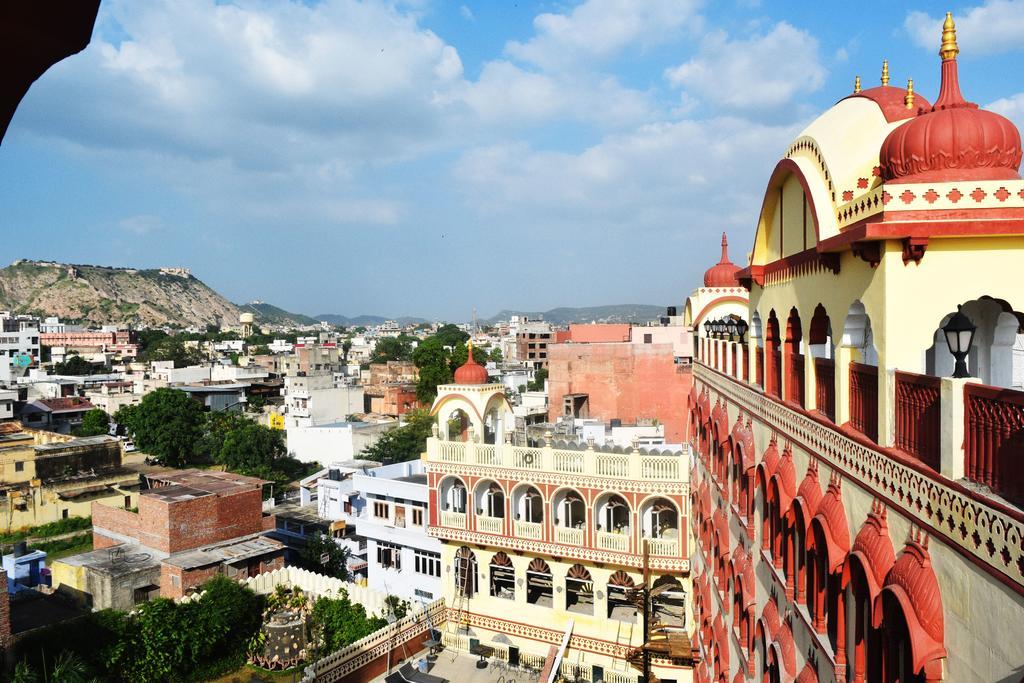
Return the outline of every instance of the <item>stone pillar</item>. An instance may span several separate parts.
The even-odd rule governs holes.
[[[836,347],[835,368],[835,423],[840,426],[850,420],[850,389],[849,372],[850,362],[856,360],[858,353],[854,348],[847,346]]]
[[[965,424],[965,411],[964,386],[968,383],[980,384],[980,380],[972,377],[964,378],[943,377],[940,386],[940,430],[940,473],[947,478],[957,480],[965,477],[965,454],[964,450]]]
[[[884,447],[891,447],[895,445],[895,421],[896,413],[895,390],[895,368],[885,367],[880,366],[878,373],[878,396],[877,400],[878,412],[878,445]]]

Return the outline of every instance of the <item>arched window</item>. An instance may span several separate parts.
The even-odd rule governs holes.
[[[778,397],[782,397],[782,356],[780,326],[774,310],[771,310],[767,321],[765,339],[767,371],[765,381],[765,392]]]
[[[528,566],[526,574],[527,580],[527,603],[551,608],[553,599],[553,581],[550,569],[546,562],[539,558],[534,558]]]
[[[496,482],[492,480],[482,480],[475,486],[475,500],[476,514],[483,517],[501,519],[505,518],[505,496],[503,488]]]
[[[587,569],[578,563],[569,568],[566,578],[566,610],[580,614],[593,615],[594,611],[594,590],[592,577]]]
[[[478,568],[475,554],[466,546],[461,546],[456,552],[455,559],[454,576],[456,595],[471,598],[478,592]]]
[[[543,522],[544,514],[543,510],[544,506],[543,497],[535,486],[527,485],[521,485],[514,492],[513,497],[516,514],[515,519],[520,521],[537,524]]]
[[[794,307],[790,311],[786,327],[785,354],[786,378],[786,399],[795,403],[801,407],[805,406],[804,393],[804,358],[802,344],[803,336],[801,322],[798,310]]]
[[[674,540],[679,538],[679,527],[680,521],[678,509],[674,503],[666,498],[659,497],[647,501],[641,506],[642,528],[642,535],[647,538],[664,539]]]
[[[513,563],[506,553],[498,552],[492,558],[490,565],[490,596],[510,600],[515,599],[515,575]]]
[[[466,513],[468,497],[465,485],[462,481],[454,477],[446,477],[441,482],[439,488],[442,502],[443,510],[458,513]]]
[[[472,424],[469,415],[462,409],[456,408],[448,414],[448,416],[444,423],[444,435],[447,440],[454,441],[465,442],[469,440],[472,432]]]
[[[620,495],[612,493],[604,493],[597,499],[597,531],[630,535],[632,529],[632,512],[626,500]]]
[[[553,513],[555,526],[582,530],[586,525],[587,509],[583,497],[577,491],[570,489],[564,489],[557,492],[553,499]]]
[[[619,570],[612,574],[608,580],[607,589],[608,618],[629,623],[635,623],[638,612],[636,599],[637,593],[634,580],[626,572]]]

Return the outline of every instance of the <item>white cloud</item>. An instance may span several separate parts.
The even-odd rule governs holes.
[[[1001,98],[991,103],[984,108],[1000,114],[1008,118],[1016,124],[1019,129],[1024,130],[1024,93],[1018,93],[1006,98]]]
[[[970,54],[995,54],[1021,49],[1024,32],[1024,0],[988,0],[984,4],[970,8],[954,15],[957,32],[957,42],[961,50]],[[937,52],[941,43],[942,24],[944,20],[944,14],[936,16],[920,11],[911,11],[905,18],[904,27],[915,43],[923,48]]]
[[[548,69],[557,70],[576,65],[584,60],[605,59],[632,45],[643,47],[659,44],[676,36],[688,21],[696,26],[701,22],[696,13],[699,2],[695,0],[586,0],[566,14],[547,13],[538,15],[534,20],[536,35],[526,42],[508,42],[505,52],[516,59]]]
[[[460,5],[460,15],[468,21],[475,21],[475,16],[471,8],[466,5]]]
[[[713,103],[736,110],[765,110],[788,104],[800,94],[816,91],[824,83],[826,72],[820,61],[817,40],[807,32],[800,30],[785,22],[780,22],[768,33],[743,40],[732,40],[725,32],[719,31],[707,35],[701,44],[698,55],[686,63],[665,71],[670,84],[687,88]]]

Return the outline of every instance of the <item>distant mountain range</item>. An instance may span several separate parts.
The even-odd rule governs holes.
[[[361,326],[368,327],[382,324],[388,320],[394,320],[400,325],[412,325],[430,322],[424,318],[412,317],[405,317],[389,318],[373,315],[362,315],[351,317],[335,314],[322,314],[315,317],[317,321],[324,321],[334,325],[338,325],[348,327],[356,327]]]
[[[493,323],[503,320],[507,320],[514,315],[526,316],[531,319],[542,319],[547,322],[559,325],[574,323],[607,322],[611,323],[624,322],[632,322],[641,323],[656,320],[665,314],[666,308],[661,306],[638,304],[622,304],[587,307],[561,307],[542,312],[535,312],[512,310],[504,310],[484,322]]]

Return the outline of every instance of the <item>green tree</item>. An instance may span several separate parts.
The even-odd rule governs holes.
[[[113,416],[113,420],[117,426],[117,433],[120,435],[130,435],[134,433],[134,428],[132,427],[133,421],[138,412],[138,405],[127,404],[120,407]]]
[[[534,376],[534,380],[530,381],[527,386],[528,391],[544,391],[545,380],[548,378],[548,370],[543,368],[536,371]]]
[[[348,364],[348,358],[352,348],[353,344],[351,338],[345,338],[343,341],[341,346],[343,363],[346,365]]]
[[[503,354],[501,348],[496,346],[491,349],[488,355],[488,360],[498,363],[500,363],[504,361]]]
[[[53,369],[53,373],[57,375],[90,375],[96,373],[96,368],[94,365],[78,355],[74,355],[62,362],[54,364]]]
[[[214,455],[215,460],[233,471],[255,471],[262,467],[272,470],[287,454],[284,438],[284,432],[251,422],[243,418],[242,422],[226,433],[219,452]]]
[[[82,422],[77,431],[78,436],[89,436],[104,435],[109,433],[110,417],[105,411],[99,408],[93,408],[83,415]]]
[[[179,368],[203,363],[207,360],[205,356],[199,349],[185,346],[185,342],[181,336],[165,336],[149,347],[144,353],[140,354],[141,359],[147,361],[172,361],[175,368]]]
[[[456,325],[448,323],[439,327],[433,336],[439,340],[444,346],[455,347],[461,344],[465,344],[471,336]]]
[[[432,336],[421,342],[413,352],[412,359],[419,371],[419,376],[417,384],[417,399],[423,404],[430,404],[436,396],[438,385],[451,382],[453,378],[453,369],[451,363],[451,353],[437,336]]]
[[[363,606],[349,600],[347,593],[341,590],[341,597],[335,599],[323,597],[319,598],[314,605],[311,620],[314,632],[322,635],[324,653],[334,652],[373,633],[386,625],[386,621],[379,617],[368,617]]]
[[[144,396],[140,404],[130,413],[129,428],[138,448],[155,457],[163,465],[173,467],[185,467],[194,461],[197,454],[197,447],[203,435],[204,418],[200,404],[189,397],[184,391],[168,388],[160,388]]]
[[[26,661],[23,660],[18,662],[10,679],[11,683],[37,683],[39,678],[35,671]]]
[[[269,355],[271,352],[267,344],[258,344],[250,347],[249,352],[250,355]]]
[[[385,337],[378,340],[371,355],[370,360],[371,363],[382,363],[390,361],[402,361],[411,359],[412,347],[411,338],[402,335],[398,337]]]
[[[426,440],[431,434],[431,426],[434,422],[434,418],[425,410],[411,411],[405,415],[406,424],[390,431],[381,436],[377,441],[363,450],[360,456],[366,459],[381,462],[403,462],[418,459],[426,448]]]
[[[299,556],[299,564],[307,570],[344,580],[348,578],[347,562],[349,555],[349,548],[344,548],[334,541],[329,535],[319,534],[308,538],[306,547],[302,550]]]

